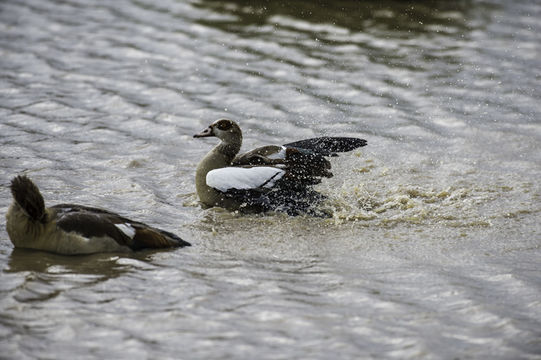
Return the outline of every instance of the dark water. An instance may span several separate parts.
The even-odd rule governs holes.
[[[5,0],[0,3],[0,213],[4,215],[11,200],[7,184],[14,175],[25,172],[39,184],[48,204],[72,202],[107,208],[180,234],[195,245],[190,248],[170,251],[67,257],[12,248],[3,221],[0,225],[0,358],[108,358],[357,359],[361,358],[434,359],[541,359],[541,117],[541,3],[539,1],[394,1],[372,2],[336,1],[99,1]],[[198,207],[193,177],[197,163],[215,142],[190,137],[219,117],[237,119],[245,133],[245,148],[324,135],[358,136],[368,139],[368,147],[333,160],[335,176],[318,187],[330,198],[324,206],[334,215],[330,220],[278,215],[246,216]]]

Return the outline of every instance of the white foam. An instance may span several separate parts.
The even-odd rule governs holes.
[[[207,185],[211,187],[224,192],[230,189],[236,189],[240,190],[255,189],[260,187],[269,188],[273,186],[285,173],[285,171],[274,167],[254,167],[250,168],[232,167],[228,167],[224,168],[216,169],[207,173],[206,180]]]
[[[115,226],[131,239],[135,236],[136,231],[133,227],[128,224],[115,224]]]

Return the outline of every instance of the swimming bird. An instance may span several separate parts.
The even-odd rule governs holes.
[[[195,138],[216,137],[222,141],[208,153],[198,165],[196,172],[196,190],[203,207],[218,207],[246,212],[282,211],[294,216],[303,213],[312,213],[315,206],[325,197],[311,187],[321,182],[321,178],[334,176],[330,171],[331,165],[325,156],[336,156],[340,152],[346,152],[367,145],[366,140],[348,137],[322,137],[303,140],[281,145],[270,145],[261,147],[239,155],[242,143],[242,131],[236,122],[228,119],[220,119],[198,134],[194,135]]]
[[[17,248],[29,248],[67,255],[96,253],[101,252],[119,252],[149,248],[164,248],[190,246],[190,244],[172,233],[149,226],[143,223],[131,220],[109,211],[97,208],[71,204],[60,204],[46,208],[43,197],[38,188],[27,176],[19,175],[11,180],[11,191],[13,200],[6,215],[6,228],[13,245]]]

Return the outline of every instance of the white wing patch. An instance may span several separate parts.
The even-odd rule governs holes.
[[[136,231],[133,227],[128,224],[114,224],[115,226],[131,239],[133,239],[135,235]]]
[[[245,190],[250,189],[254,189],[262,187],[267,188],[271,188],[278,180],[282,178],[286,171],[272,167],[254,167],[250,168],[232,167],[227,167],[225,168],[216,169],[207,173],[206,180],[207,185],[211,187],[224,192],[230,189]]]

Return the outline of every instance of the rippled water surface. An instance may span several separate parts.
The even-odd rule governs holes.
[[[71,202],[107,208],[174,232],[192,242],[193,247],[168,251],[69,257],[13,248],[2,221],[0,225],[0,359],[163,358],[208,359],[350,359],[367,358],[428,359],[541,359],[541,82],[541,3],[537,1],[345,1],[137,0],[101,1],[5,0],[0,3],[0,213],[3,217],[11,201],[8,185],[14,175],[25,172],[40,186],[48,204]],[[201,210],[195,194],[194,174],[197,163],[216,141],[191,138],[219,116],[238,120],[245,132],[244,148],[323,135],[357,136],[368,140],[369,146],[332,160],[335,176],[317,187],[329,198],[323,206],[333,215],[328,219],[267,214],[244,216],[215,209]]]

